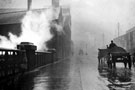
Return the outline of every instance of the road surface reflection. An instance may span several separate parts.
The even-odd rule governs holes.
[[[65,60],[59,63],[57,63],[53,65],[53,64],[49,66],[48,66],[45,68],[39,69],[41,70],[36,70],[32,72],[27,74],[20,78],[20,80],[17,86],[17,90],[68,90],[70,79],[69,71],[70,67],[69,62],[70,64],[70,60]]]

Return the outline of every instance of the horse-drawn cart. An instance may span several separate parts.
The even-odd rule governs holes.
[[[123,62],[126,69],[128,63],[128,67],[131,68],[131,64],[132,66],[131,61],[130,55],[129,52],[128,54],[126,50],[121,47],[116,46],[110,49],[109,48],[107,49],[99,49],[98,56],[99,62],[101,65],[101,61],[105,60],[104,61],[106,60],[109,68],[110,67],[113,68],[111,67],[116,67],[116,63],[119,62]]]

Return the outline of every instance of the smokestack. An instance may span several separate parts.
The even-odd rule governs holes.
[[[52,0],[52,6],[55,7],[59,7],[59,0]]]
[[[27,5],[28,5],[27,8],[28,12],[30,10],[32,2],[32,0],[28,0]]]

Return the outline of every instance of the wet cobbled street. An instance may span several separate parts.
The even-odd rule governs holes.
[[[108,69],[106,65],[105,64],[99,65],[98,64],[96,56],[82,55],[83,56],[75,55],[70,58],[72,59],[66,59],[58,62],[52,65],[50,65],[43,67],[37,69],[28,73],[27,73],[19,79],[16,89],[19,90],[134,90],[135,88],[135,72],[134,74],[135,68],[134,70],[133,66],[131,70],[127,68],[126,70],[123,65],[124,64],[117,64],[115,69]]]

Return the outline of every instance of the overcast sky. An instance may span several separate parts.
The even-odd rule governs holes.
[[[134,26],[135,26],[135,0],[61,0],[61,4],[70,6],[71,10],[72,22],[72,35],[75,40],[81,40],[88,41],[92,43],[96,42],[94,41],[102,43],[103,39],[103,33],[104,35],[104,36],[106,44],[108,44],[108,41],[112,39],[117,36],[118,36],[118,31],[117,27],[118,21],[120,24],[120,35],[124,34],[126,31]],[[0,7],[3,8],[22,8],[26,7],[27,3],[27,0],[0,0]],[[33,0],[33,4],[32,4],[34,8],[42,7],[46,7],[46,6],[51,4],[51,0]]]
[[[94,43],[98,42],[102,44],[103,44],[103,36],[104,38],[105,44],[107,44],[111,41],[110,40],[118,36],[118,21],[120,24],[120,28],[119,33],[120,35],[125,34],[126,31],[131,28],[135,26],[135,0],[62,0],[63,4],[69,4],[71,7],[73,24],[73,28],[72,30],[76,32],[74,33],[73,31],[73,37],[79,39],[77,40],[85,39],[81,37],[85,37],[86,41],[92,43]],[[96,44],[92,44],[94,45]]]

